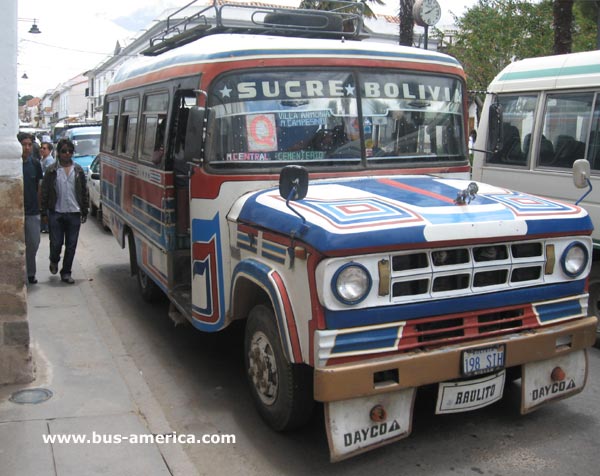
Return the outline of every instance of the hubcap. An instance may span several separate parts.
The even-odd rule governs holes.
[[[256,332],[252,338],[250,348],[248,352],[249,361],[248,372],[255,388],[262,402],[267,405],[271,405],[275,402],[278,392],[278,379],[276,362],[272,347],[269,340],[265,334],[261,332]]]

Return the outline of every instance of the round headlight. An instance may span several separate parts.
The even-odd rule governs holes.
[[[355,304],[361,302],[367,295],[371,289],[372,281],[370,274],[364,266],[356,263],[348,263],[337,270],[332,279],[332,290],[338,300],[345,304]]]
[[[562,255],[561,262],[564,273],[568,276],[574,278],[582,274],[588,263],[589,256],[587,248],[581,242],[572,242],[565,250]]]

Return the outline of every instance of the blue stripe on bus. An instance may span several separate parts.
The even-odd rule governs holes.
[[[389,327],[389,328],[361,331],[345,334],[339,334],[336,336],[335,343],[332,354],[361,351],[373,350],[393,347],[397,341],[399,327]]]
[[[540,322],[548,322],[554,320],[568,317],[574,315],[579,315],[583,312],[579,298],[572,300],[546,304],[534,305],[535,309],[539,316]]]

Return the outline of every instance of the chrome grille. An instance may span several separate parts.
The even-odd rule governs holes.
[[[391,302],[414,301],[415,298],[438,298],[493,291],[535,284],[543,281],[544,275],[545,255],[543,241],[483,245],[406,252],[397,254],[391,257]]]

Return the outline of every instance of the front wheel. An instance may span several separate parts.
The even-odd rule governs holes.
[[[258,305],[250,313],[246,327],[245,338],[245,365],[250,388],[254,402],[261,416],[274,430],[281,431],[290,430],[304,425],[310,417],[314,406],[312,380],[312,372],[310,368],[301,364],[292,364],[287,361],[282,350],[273,312],[268,306]]]

